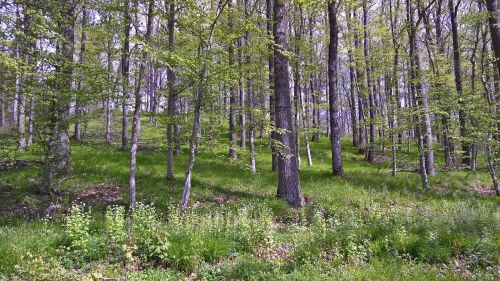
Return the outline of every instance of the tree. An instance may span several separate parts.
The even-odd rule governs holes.
[[[335,0],[328,2],[328,14],[330,30],[329,32],[330,36],[328,51],[328,81],[330,121],[331,133],[332,164],[333,176],[343,176],[343,169],[341,147],[341,140],[339,118],[339,94],[337,91],[337,75],[338,67],[337,63],[338,51],[338,33],[337,16],[338,4]]]
[[[292,205],[301,206],[305,203],[301,193],[299,179],[297,158],[294,138],[292,117],[291,110],[291,102],[289,84],[289,64],[287,55],[284,53],[288,47],[288,6],[286,0],[274,0],[274,24],[273,29],[274,41],[276,46],[274,52],[274,84],[276,124],[278,148],[278,187],[277,196]]]

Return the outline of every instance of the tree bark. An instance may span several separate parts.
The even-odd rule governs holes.
[[[289,204],[297,206],[301,206],[305,203],[301,193],[298,171],[297,160],[293,129],[289,83],[289,66],[288,57],[282,52],[288,49],[288,36],[287,32],[288,22],[288,10],[287,1],[283,0],[274,0],[274,25],[273,30],[275,46],[274,57],[275,104],[276,116],[277,139],[279,143],[278,156],[278,187],[277,196],[285,201]]]
[[[138,141],[139,143],[141,109],[142,99],[141,90],[142,82],[145,70],[145,65],[148,60],[148,52],[145,46],[142,52],[142,57],[140,61],[138,77],[137,77],[135,93],[134,95],[135,99],[132,127],[130,158],[129,192],[129,209],[132,210],[136,207],[136,172]],[[148,9],[146,31],[144,41],[148,44],[151,36],[154,10],[154,0],[149,0]]]
[[[63,42],[58,42],[56,50],[60,57],[56,70],[57,79],[61,79],[63,82],[57,84],[56,89],[56,94],[52,98],[49,115],[50,123],[50,135],[48,143],[48,148],[45,163],[43,180],[41,188],[45,192],[51,193],[52,179],[55,174],[67,174],[71,173],[71,151],[68,132],[69,122],[69,111],[71,96],[66,93],[71,93],[73,70],[74,34],[74,26],[75,22],[73,1],[65,0],[63,9],[65,17],[58,22],[58,26]]]
[[[272,171],[276,171],[278,167],[277,155],[276,142],[277,139],[275,127],[276,126],[275,113],[274,83],[274,71],[273,44],[269,42],[268,46],[268,50],[269,54],[268,58],[269,78],[269,101],[270,121],[271,131],[270,138],[272,154]],[[266,22],[267,34],[272,40],[273,34],[273,0],[266,0]]]
[[[168,65],[167,70],[168,100],[168,115],[169,119],[167,127],[167,164],[166,179],[174,179],[173,163],[174,149],[174,144],[173,133],[175,125],[174,120],[176,112],[175,108],[176,104],[175,77],[175,73],[172,67]],[[169,53],[171,57],[174,50],[175,45],[175,4],[174,0],[170,0],[170,5],[167,0],[165,4],[168,8],[169,12],[169,16],[167,26],[168,29]]]
[[[123,15],[124,17],[124,38],[121,57],[122,79],[122,144],[122,148],[123,150],[127,149],[128,145],[128,103],[127,103],[129,96],[129,74],[130,42],[130,30],[131,26],[130,7],[130,0],[125,0],[124,3]]]
[[[462,75],[460,57],[459,43],[458,34],[458,26],[456,12],[454,2],[453,0],[449,0],[448,5],[450,16],[452,36],[453,46],[454,71],[455,77],[455,85],[456,89],[459,99],[459,115],[460,135],[462,138],[461,142],[462,150],[462,164],[468,167],[472,166],[471,165],[471,149],[470,145],[467,140],[464,140],[468,134],[466,126],[467,116],[464,99],[465,98],[462,85]]]
[[[81,123],[80,121],[82,113],[83,106],[81,103],[82,79],[80,78],[77,82],[77,94],[75,108],[75,120],[74,135],[74,139],[81,142]],[[85,57],[86,41],[87,37],[86,33],[87,17],[87,11],[84,3],[82,9],[82,21],[81,26],[82,30],[79,59],[79,62],[82,66],[85,61]]]
[[[498,10],[498,0],[485,0],[487,9],[489,13],[488,19],[490,32],[492,40],[492,48],[494,53],[496,66],[498,75],[500,75],[500,14]]]
[[[376,130],[375,125],[376,111],[374,97],[374,88],[372,88],[371,73],[371,69],[369,53],[369,46],[368,23],[368,10],[366,5],[366,1],[363,1],[363,15],[364,37],[364,51],[365,63],[366,71],[365,69],[366,79],[366,89],[368,93],[369,109],[369,139],[368,148],[366,154],[366,159],[372,164],[375,160],[375,140]]]
[[[332,161],[332,171],[334,176],[343,176],[343,169],[341,147],[341,136],[339,120],[339,111],[338,107],[339,101],[339,93],[337,92],[338,58],[338,35],[337,12],[338,5],[335,0],[328,3],[329,33],[328,64],[329,100],[331,139]]]
[[[229,123],[229,134],[230,144],[229,155],[230,161],[237,161],[236,134],[236,100],[237,90],[234,86],[232,82],[229,87],[230,95]],[[228,17],[228,27],[231,33],[233,31],[233,19],[232,10],[233,0],[229,0],[228,3],[229,16]],[[234,42],[230,42],[229,45],[228,55],[229,57],[229,67],[234,69]]]

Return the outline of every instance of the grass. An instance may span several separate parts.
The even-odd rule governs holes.
[[[155,206],[153,217],[143,216],[133,222],[153,231],[139,234],[134,247],[122,249],[123,242],[112,238],[110,225],[115,225],[116,233],[124,232],[118,215],[111,224],[105,215],[108,205],[126,205],[128,181],[128,152],[120,150],[117,140],[111,145],[105,145],[97,133],[103,131],[99,121],[89,123],[90,136],[82,143],[72,142],[73,175],[56,178],[54,186],[62,192],[59,197],[49,198],[36,194],[36,187],[42,172],[40,164],[0,173],[0,279],[28,280],[32,279],[51,280],[86,278],[92,279],[126,277],[132,280],[183,280],[187,278],[202,280],[316,280],[335,279],[358,280],[457,280],[461,279],[498,280],[500,267],[500,202],[497,197],[475,192],[476,188],[492,188],[486,171],[473,172],[461,171],[438,172],[431,180],[432,189],[425,192],[421,189],[418,173],[402,172],[395,177],[390,176],[390,162],[384,161],[377,165],[367,163],[347,139],[342,142],[345,178],[331,177],[329,141],[324,136],[320,142],[311,144],[313,166],[308,168],[304,157],[300,173],[301,187],[308,204],[302,209],[291,208],[275,198],[277,175],[270,170],[271,159],[266,140],[257,140],[257,174],[251,174],[248,169],[249,151],[244,149],[238,151],[238,162],[229,163],[225,127],[215,128],[216,142],[209,144],[205,141],[198,151],[192,181],[191,208],[187,214],[178,214],[175,209],[182,194],[184,169],[187,162],[187,147],[183,145],[181,155],[174,158],[175,180],[165,181],[166,150],[163,129],[152,126],[144,118],[138,158],[137,184],[138,200]],[[74,236],[67,224],[75,215],[69,212],[74,200],[86,193],[104,186],[118,187],[118,194],[112,201],[102,202],[91,196],[84,210],[91,206],[88,231]],[[43,160],[43,145],[37,144],[24,153],[15,153],[14,139],[8,136],[0,139],[2,150],[10,159]],[[416,167],[416,151],[404,148],[398,153],[400,167]],[[45,218],[44,210],[51,204],[60,204],[59,213],[55,218]],[[436,151],[437,167],[442,166],[442,154]],[[81,227],[85,221],[74,220]],[[144,242],[140,242],[139,235],[144,235]]]

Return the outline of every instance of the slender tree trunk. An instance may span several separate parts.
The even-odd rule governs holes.
[[[374,97],[375,93],[372,87],[371,74],[371,69],[369,53],[369,46],[368,23],[368,12],[366,4],[366,1],[363,1],[363,15],[364,37],[364,52],[366,72],[366,89],[368,93],[369,107],[369,142],[366,156],[366,160],[368,160],[372,164],[375,160],[375,140],[376,130],[375,125],[376,111]]]
[[[22,151],[25,149],[26,145],[26,136],[25,123],[26,125],[25,116],[25,105],[26,101],[25,100],[25,96],[23,92],[25,89],[25,87],[23,87],[24,81],[25,80],[21,78],[20,89],[18,96],[18,106],[17,127],[18,138],[17,149],[18,151]]]
[[[332,163],[332,171],[334,176],[343,176],[343,169],[341,147],[341,136],[339,120],[339,94],[337,91],[338,59],[338,35],[337,12],[338,4],[335,0],[328,3],[329,33],[328,63],[329,101],[331,137]]]
[[[112,107],[113,99],[112,101],[113,91],[109,89],[105,107],[105,140],[106,144],[111,144],[111,137],[112,131],[111,133],[112,111]],[[112,58],[113,42],[110,38],[107,43],[107,81],[110,86],[113,82],[112,81],[113,63]],[[114,89],[114,86],[109,88]],[[110,22],[112,20],[108,19]],[[110,17],[110,15],[107,16]]]
[[[278,167],[276,143],[277,138],[275,128],[276,124],[275,115],[275,107],[274,84],[274,71],[273,44],[269,42],[268,46],[268,50],[269,54],[268,58],[269,78],[269,101],[270,123],[271,128],[270,140],[272,152],[272,171],[276,171]],[[273,36],[273,0],[266,0],[266,20],[267,34],[271,39]]]
[[[174,119],[176,112],[175,108],[176,104],[175,79],[175,73],[172,67],[168,66],[167,69],[168,100],[168,112],[169,122],[167,126],[167,165],[166,180],[174,178],[173,164],[174,146],[173,132],[175,127],[175,123]],[[174,0],[170,0],[170,4],[167,0],[165,4],[169,8],[168,29],[169,51],[171,57],[174,50],[175,45],[175,4]]]
[[[305,203],[301,193],[298,171],[292,119],[289,83],[289,69],[288,57],[282,52],[288,49],[288,36],[287,32],[288,20],[288,9],[287,2],[283,0],[274,0],[274,24],[273,31],[276,48],[274,54],[275,107],[276,113],[276,127],[278,131],[277,138],[280,145],[278,153],[278,189],[277,196],[292,205],[301,206]]]
[[[419,65],[418,56],[416,48],[416,36],[417,28],[414,22],[414,11],[412,6],[410,0],[406,0],[407,18],[408,22],[409,48],[409,61],[410,59],[409,68],[409,88],[416,112],[415,117],[416,124],[415,131],[418,142],[419,154],[420,172],[423,189],[428,191],[429,186],[425,155],[424,135],[422,127],[425,122],[423,120],[421,111],[423,106],[421,85],[419,73]]]
[[[232,82],[229,87],[230,95],[229,123],[229,134],[230,144],[229,155],[230,161],[237,161],[236,134],[236,99],[237,91]],[[228,0],[228,7],[229,11],[228,22],[229,31],[233,32],[233,19],[232,10],[233,0]],[[234,67],[234,44],[232,41],[229,45],[228,56],[229,54],[229,67],[232,68]]]
[[[445,170],[453,166],[455,161],[453,140],[450,135],[449,117],[450,115],[449,110],[447,105],[444,105],[446,113],[440,115],[441,119],[443,139],[443,146],[445,161]],[[442,23],[441,19],[442,13],[442,4],[443,0],[438,0],[436,4],[437,5],[435,19],[435,26],[436,40],[438,44],[438,55],[440,59],[435,61],[434,64],[438,64],[435,67],[435,73],[436,77],[440,77],[440,63],[446,56],[445,52],[445,48],[444,41],[442,38]],[[437,83],[436,87],[441,88],[444,86],[440,83]]]
[[[200,129],[200,119],[201,107],[205,92],[206,72],[209,61],[209,55],[211,48],[214,30],[220,15],[224,8],[224,4],[221,5],[221,1],[215,21],[212,23],[211,28],[205,48],[199,47],[198,52],[198,58],[203,55],[204,61],[198,76],[198,81],[194,105],[194,115],[192,132],[190,141],[189,158],[185,174],[184,185],[184,189],[180,205],[182,209],[186,208],[188,204],[191,188],[191,182],[192,172],[195,160],[197,146]],[[226,2],[229,7],[230,1]]]
[[[242,65],[243,64],[242,53],[241,49],[244,45],[243,39],[242,41],[241,37],[238,41],[239,44],[238,53],[239,79],[238,78],[239,106],[239,128],[240,146],[243,150],[246,146],[246,119],[245,89],[244,89]]]
[[[148,60],[148,51],[144,48],[142,52],[142,57],[140,61],[138,77],[137,77],[135,93],[134,95],[135,99],[132,127],[131,147],[130,154],[130,165],[129,188],[129,207],[131,211],[136,207],[136,172],[138,141],[139,143],[141,109],[142,99],[141,91],[142,81],[144,78],[145,66]],[[152,29],[154,6],[155,0],[149,0],[148,9],[146,31],[144,39],[147,45],[150,40]]]
[[[129,41],[131,24],[130,9],[130,0],[125,0],[123,13],[124,19],[124,36],[122,52],[121,58],[122,76],[122,136],[122,148],[123,150],[127,149],[128,145],[128,103],[127,103],[129,96],[129,73],[130,43]]]
[[[74,135],[74,139],[81,142],[81,118],[83,106],[81,103],[81,97],[80,97],[82,89],[82,79],[78,79],[77,84],[77,94],[75,108],[75,122]],[[87,17],[87,11],[84,3],[82,9],[82,21],[81,26],[82,30],[79,59],[79,62],[82,66],[85,61],[85,57],[86,41],[87,37],[86,33]]]
[[[351,44],[352,40],[349,40],[348,45],[349,70],[350,88],[350,105],[351,109],[350,111],[351,115],[352,131],[352,142],[354,148],[359,146],[359,127],[357,111],[357,106],[356,89],[357,91],[355,68],[355,61],[353,53],[353,49]],[[353,18],[352,11],[352,5],[348,5],[348,10],[346,11],[348,18],[349,33],[354,33],[354,29],[350,27],[353,25],[352,18]]]
[[[247,100],[246,108],[248,109],[249,125],[248,132],[249,136],[250,156],[250,169],[251,173],[256,173],[255,146],[255,122],[254,117],[253,110],[256,106],[255,96],[253,87],[253,83],[251,75],[247,74]],[[249,0],[245,0],[244,3],[245,19],[249,21]],[[242,45],[250,45],[249,38],[249,34],[247,30],[242,41]],[[247,65],[251,65],[251,57],[248,51],[245,57],[245,62]]]
[[[457,93],[459,97],[459,115],[460,135],[462,138],[461,144],[462,146],[462,164],[468,167],[472,166],[471,165],[471,148],[469,142],[463,139],[467,137],[468,133],[466,127],[467,113],[465,108],[464,98],[464,94],[462,86],[462,73],[461,68],[460,55],[458,33],[458,27],[454,2],[453,0],[449,0],[448,5],[450,16],[452,36],[453,46],[454,71],[455,77],[455,85]]]
[[[29,104],[28,119],[28,128],[26,144],[27,146],[31,146],[33,144],[34,126],[35,103],[35,101],[34,97],[31,97],[30,100]]]
[[[3,81],[2,82],[2,87],[0,90],[0,126],[1,128],[5,128],[7,124],[6,123],[6,105],[5,94],[3,86]],[[3,76],[2,79],[3,80]]]

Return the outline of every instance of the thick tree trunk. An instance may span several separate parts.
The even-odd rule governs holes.
[[[168,115],[169,119],[167,127],[167,164],[166,179],[173,179],[174,177],[173,165],[174,147],[173,131],[175,126],[174,119],[176,112],[175,108],[176,104],[175,79],[175,73],[172,67],[168,66],[167,69],[168,100]],[[169,50],[171,57],[174,50],[175,45],[175,4],[173,0],[170,0],[170,3],[168,5],[168,0],[165,4],[169,10],[169,16],[167,26],[168,30]]]
[[[337,12],[338,4],[335,0],[328,3],[329,33],[328,64],[329,102],[331,137],[332,163],[332,171],[334,176],[343,176],[343,168],[341,150],[341,136],[339,120],[339,93],[337,93],[338,55],[338,35]]]
[[[128,145],[128,109],[129,87],[129,74],[130,42],[129,42],[131,22],[130,9],[130,0],[125,0],[123,13],[124,19],[124,37],[121,57],[122,79],[122,144],[122,149],[127,149]]]
[[[274,24],[273,31],[276,48],[274,54],[274,60],[275,103],[276,117],[277,139],[279,143],[278,160],[278,187],[277,196],[292,205],[301,206],[305,203],[301,193],[300,186],[297,163],[297,158],[294,139],[289,83],[289,69],[288,57],[282,52],[288,49],[288,36],[287,32],[288,22],[288,10],[287,1],[283,0],[274,0]]]
[[[489,27],[492,40],[492,48],[494,53],[497,72],[500,76],[500,14],[498,10],[498,0],[485,0],[487,9],[489,13],[488,22],[489,20]]]
[[[58,23],[62,37],[65,42],[58,42],[56,52],[60,54],[61,58],[55,74],[64,82],[58,83],[57,92],[52,99],[50,107],[50,135],[48,143],[48,148],[45,163],[43,180],[41,188],[45,192],[51,193],[52,178],[56,174],[67,174],[71,173],[71,153],[68,130],[69,124],[69,110],[71,98],[67,93],[71,92],[73,71],[74,33],[74,25],[75,21],[73,3],[71,0],[64,1],[64,14],[66,20]]]

